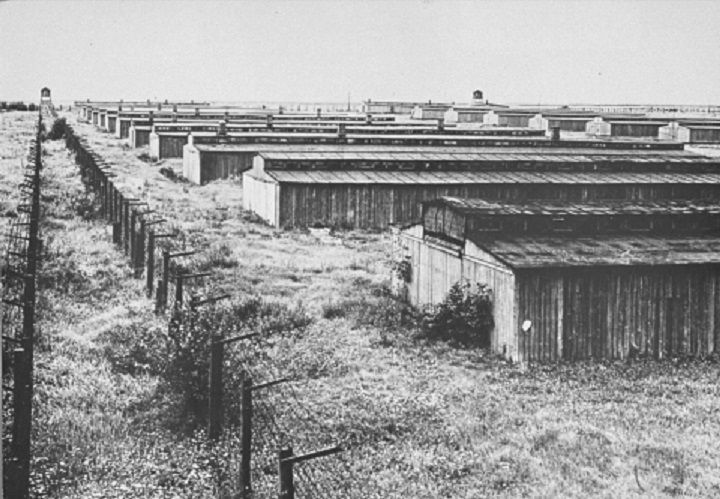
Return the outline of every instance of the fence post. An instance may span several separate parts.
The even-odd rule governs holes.
[[[114,244],[119,246],[121,241],[121,223],[119,222],[113,222],[113,242]]]
[[[26,349],[19,348],[14,350],[14,384],[13,391],[14,409],[12,443],[12,454],[16,460],[15,488],[16,497],[23,499],[27,498],[29,494],[29,486],[31,423],[32,391],[31,379],[32,373],[31,360]]]
[[[139,230],[136,238],[134,251],[135,255],[133,262],[134,270],[134,277],[137,279],[141,279],[143,270],[145,254],[145,238],[146,230],[144,217],[141,217]]]
[[[135,226],[137,219],[137,211],[131,207],[130,208],[129,236],[129,254],[131,265],[135,266],[134,265],[135,260],[136,242],[136,237]]]
[[[239,483],[240,495],[241,499],[250,499],[252,494],[251,475],[251,452],[252,430],[252,390],[253,382],[251,377],[246,373],[244,373],[241,388],[241,457]]]
[[[221,340],[221,335],[216,333],[211,336],[211,347],[209,377],[209,403],[208,426],[208,438],[212,440],[217,440],[222,432],[223,402],[223,383],[222,376],[224,345]]]
[[[158,283],[159,292],[158,303],[160,310],[164,310],[167,306],[168,291],[169,269],[170,254],[168,250],[163,250],[162,255],[162,279]]]
[[[129,200],[123,200],[124,209],[123,210],[123,244],[122,248],[124,253],[127,255],[129,251],[130,235],[130,218],[129,214],[131,206]]]
[[[175,278],[176,283],[175,288],[175,298],[174,309],[178,309],[182,306],[183,300],[183,291],[184,275],[178,274]]]
[[[152,295],[154,282],[154,265],[155,243],[155,234],[153,230],[150,230],[148,234],[147,254],[146,261],[147,265],[146,270],[146,291],[149,299]]]
[[[278,469],[279,483],[279,492],[278,499],[294,499],[293,466],[292,460],[286,459],[293,456],[293,451],[292,446],[279,450],[279,457],[278,461],[279,465]]]

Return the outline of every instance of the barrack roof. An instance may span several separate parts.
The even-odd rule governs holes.
[[[590,185],[594,184],[607,185],[686,184],[709,184],[720,183],[720,173],[689,174],[677,173],[578,173],[556,172],[531,172],[527,171],[507,172],[457,171],[388,171],[364,170],[266,170],[266,174],[279,182],[289,183],[318,184],[430,184],[434,185],[471,184],[567,184]]]
[[[695,214],[720,214],[720,203],[710,200],[671,200],[651,202],[631,201],[619,201],[595,203],[562,202],[552,201],[535,201],[523,203],[511,203],[490,201],[483,199],[445,196],[425,203],[429,205],[445,205],[461,213],[471,215],[547,215],[551,216],[572,215],[668,215]]]
[[[684,164],[716,164],[720,167],[718,159],[709,158],[697,154],[687,153],[683,155],[633,154],[578,154],[571,152],[560,154],[554,152],[548,153],[521,153],[510,148],[498,152],[480,151],[454,152],[430,151],[419,148],[412,151],[317,151],[308,152],[292,150],[282,151],[266,151],[258,153],[262,158],[272,161],[334,161],[425,162],[513,162],[583,163],[618,162]]]
[[[572,267],[596,266],[659,265],[720,264],[720,238],[716,236],[684,237],[603,236],[599,237],[529,237],[486,239],[476,233],[469,238],[477,245],[494,256],[507,265],[515,268]]]

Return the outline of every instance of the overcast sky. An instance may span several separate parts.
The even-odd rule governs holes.
[[[76,99],[200,99],[234,101],[332,101],[384,99],[468,101],[474,88],[482,89],[491,101],[517,103],[720,103],[720,0],[592,1],[390,1],[238,1],[234,2],[120,1],[0,1],[0,99],[37,100],[41,86],[50,86],[55,102]]]

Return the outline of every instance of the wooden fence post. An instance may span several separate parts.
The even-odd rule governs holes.
[[[293,461],[288,459],[293,456],[293,451],[292,446],[279,450],[278,468],[279,484],[279,492],[278,499],[294,499],[293,466]]]
[[[169,266],[170,254],[168,250],[163,250],[162,255],[162,279],[158,281],[158,306],[160,310],[164,310],[167,307],[169,271]]]
[[[32,400],[32,368],[30,364],[31,360],[25,348],[14,349],[14,385],[13,390],[14,410],[12,434],[12,454],[16,460],[15,488],[15,497],[26,499],[29,495],[29,484],[31,432]]]
[[[222,432],[223,402],[223,383],[222,376],[224,349],[224,344],[219,334],[213,334],[210,339],[211,345],[209,375],[209,403],[208,426],[208,438],[212,440],[217,440]]]
[[[112,238],[115,245],[119,246],[121,242],[121,223],[119,222],[113,222],[113,236]]]
[[[134,248],[135,257],[133,261],[134,273],[134,277],[137,279],[141,279],[144,265],[145,253],[146,220],[141,216],[139,230],[136,237]]]
[[[252,401],[252,395],[253,381],[246,372],[243,377],[241,388],[241,458],[239,479],[240,499],[250,499],[252,494],[251,475],[251,452],[252,430],[252,416],[253,412]]]
[[[148,234],[147,252],[146,261],[146,292],[149,299],[152,296],[154,283],[154,266],[155,244],[155,234],[153,230],[150,230]]]

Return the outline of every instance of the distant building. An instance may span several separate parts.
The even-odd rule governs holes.
[[[44,86],[41,90],[41,102],[47,102],[51,101],[51,92],[49,88]]]

